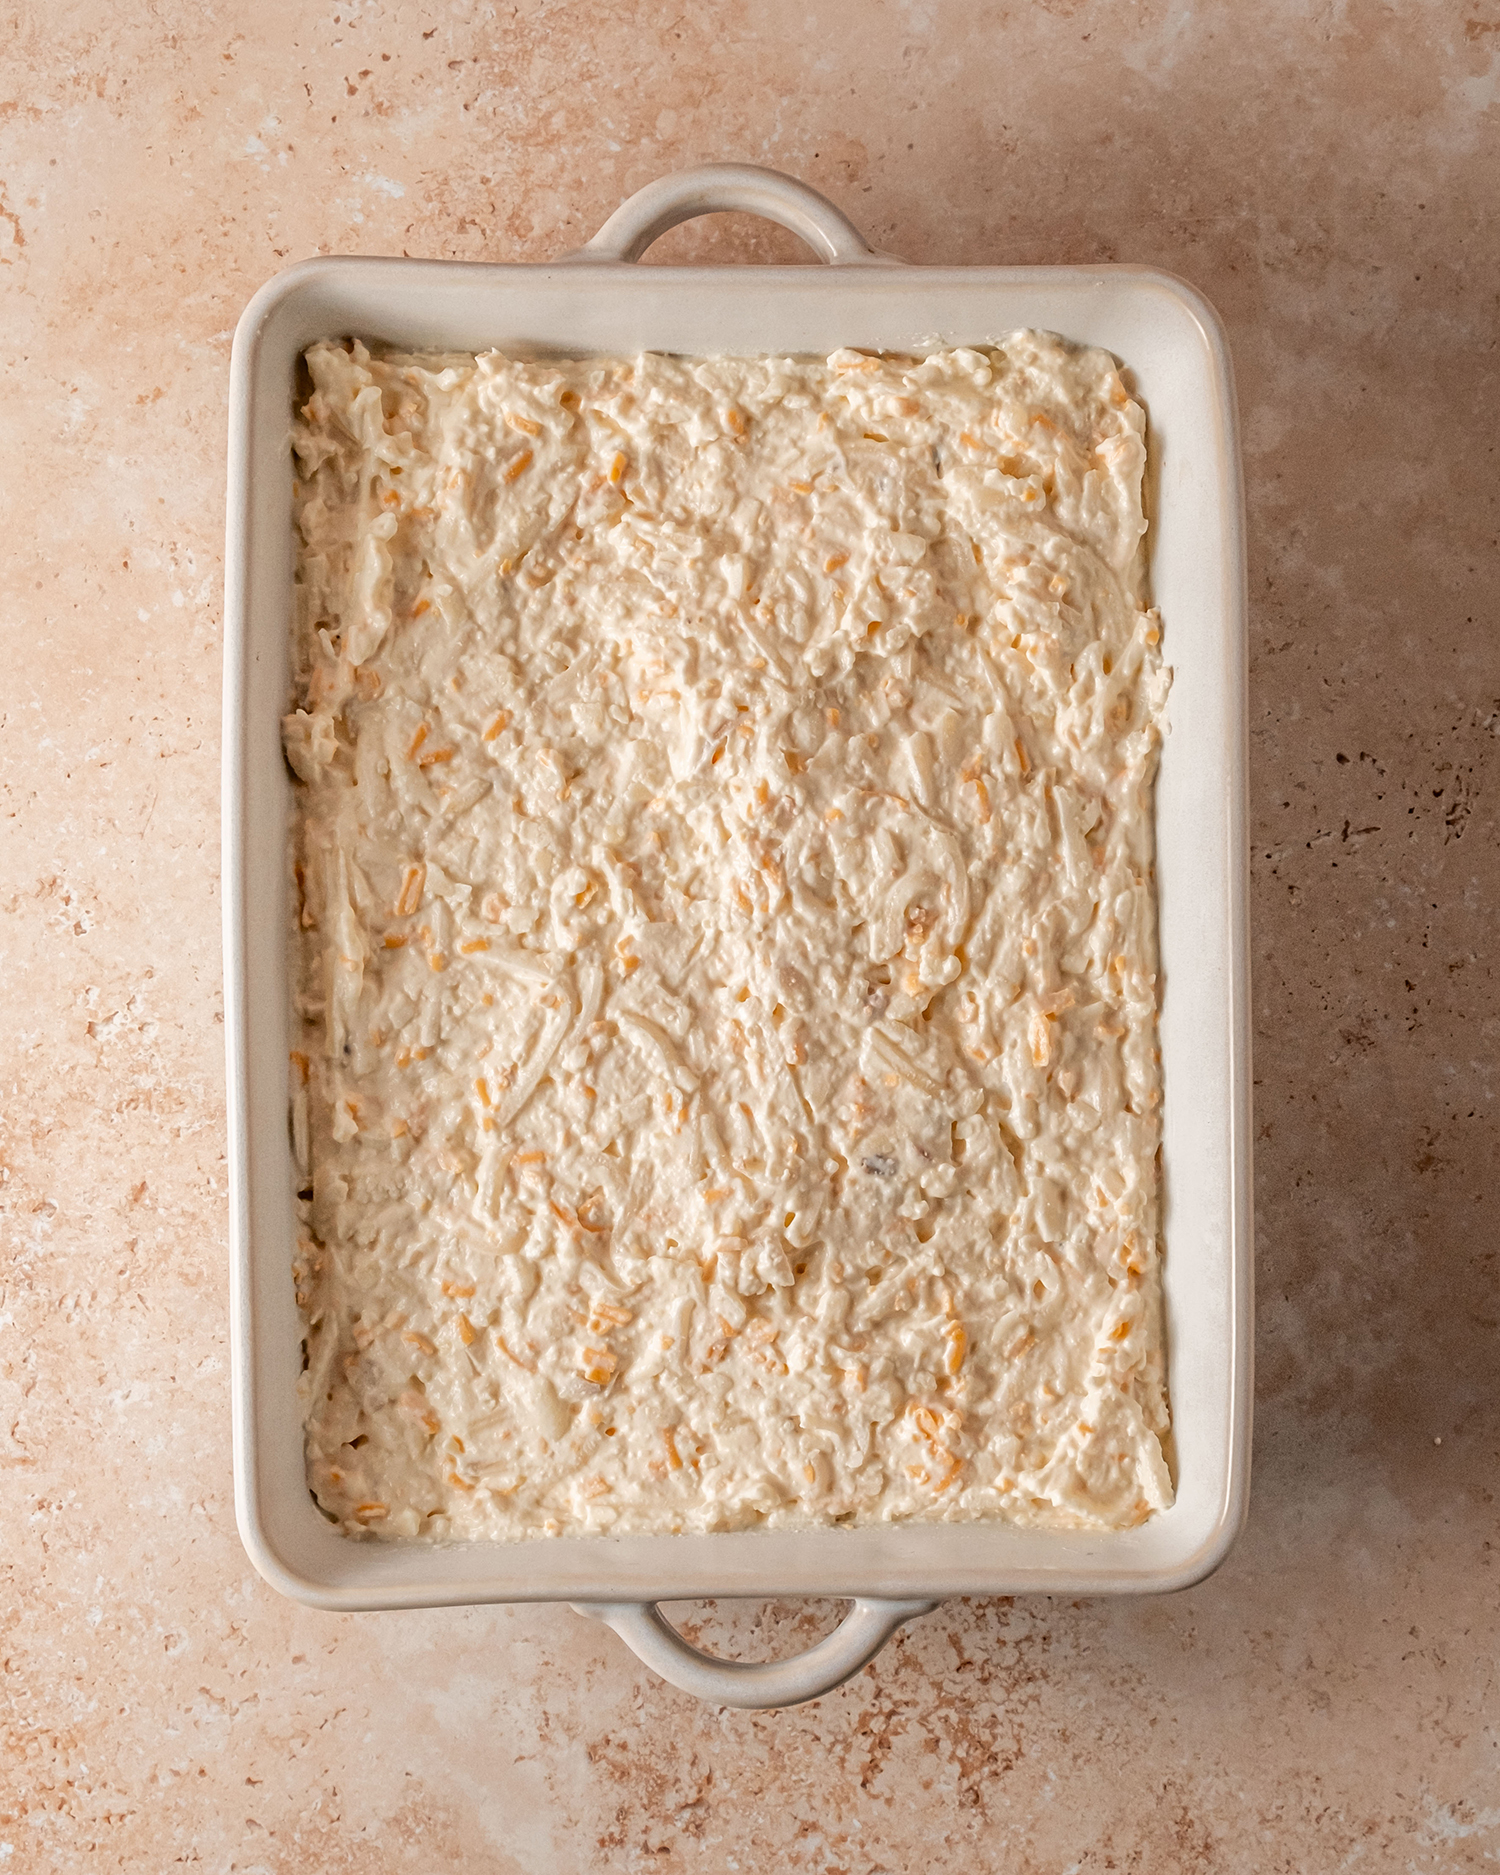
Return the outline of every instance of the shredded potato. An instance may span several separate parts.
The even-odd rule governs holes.
[[[997,1518],[1031,1526],[1125,1528],[1171,1502],[1159,1292],[1160,1121],[1151,796],[1168,679],[1142,581],[1144,419],[1109,357],[1026,332],[993,349],[898,358],[518,362],[502,356],[374,356],[358,342],[309,350],[312,393],[296,427],[300,543],[288,757],[297,779],[299,1035],[289,1078],[305,1162],[296,1286],[308,1327],[303,1393],[310,1483],[326,1515],[365,1541]]]

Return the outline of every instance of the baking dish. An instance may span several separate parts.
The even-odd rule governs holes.
[[[255,295],[237,326],[232,365],[226,587],[224,802],[226,1018],[230,1141],[234,1446],[238,1525],[255,1566],[279,1590],[319,1607],[348,1611],[513,1600],[564,1600],[605,1619],[665,1678],[724,1704],[771,1707],[817,1696],[856,1671],[900,1623],[951,1594],[1155,1592],[1194,1583],[1221,1562],[1244,1516],[1250,1447],[1251,1257],[1245,805],[1245,612],[1242,504],[1229,358],[1216,315],[1191,289],[1163,274],[1135,268],[914,268],[875,253],[824,197],[774,172],[719,164],[661,180],[630,199],[579,253],[549,264],[464,264],[367,258],[319,259],[288,269]],[[1128,1533],[1025,1531],[986,1522],[431,1546],[350,1541],[321,1519],[306,1485],[297,1383],[302,1332],[291,1281],[294,1179],[287,1124],[288,973],[285,845],[291,804],[278,727],[289,691],[288,626],[293,570],[290,416],[297,358],[314,339],[348,332],[405,347],[567,354],[827,352],[841,345],[906,352],[997,339],[1027,325],[1110,350],[1127,364],[1150,421],[1151,582],[1174,680],[1156,803],[1162,973],[1164,1268],[1176,1505]],[[711,1662],[680,1639],[654,1606],[662,1600],[788,1594],[854,1596],[854,1613],[819,1647],[787,1663]],[[824,267],[640,268],[633,264],[659,234],[693,214],[747,208],[796,231],[829,263]]]

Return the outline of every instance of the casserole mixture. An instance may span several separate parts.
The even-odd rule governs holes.
[[[374,356],[360,344],[313,347],[295,436],[299,559],[288,758],[296,775],[296,1029],[292,1082],[309,1482],[323,1511],[352,1536],[497,1539],[941,1518],[1119,1529],[1170,1503],[1158,1251],[1160,1109],[1151,798],[1167,679],[1142,581],[1144,419],[1108,355],[1023,332],[997,348],[908,357],[517,362],[502,356]]]

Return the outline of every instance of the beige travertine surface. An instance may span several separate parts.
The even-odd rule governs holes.
[[[767,0],[686,8],[557,4],[31,4],[0,35],[0,340],[6,536],[0,712],[0,1242],[1,1867],[19,1870],[408,1871],[911,1871],[1480,1870],[1500,1855],[1496,1551],[1495,927],[1500,744],[1496,162],[1500,147],[1500,12],[1491,0],[1419,8],[1208,5]],[[1219,1576],[1172,1600],[954,1605],[914,1626],[848,1688],[801,1712],[753,1717],[705,1709],[650,1678],[607,1633],[557,1608],[332,1618],[282,1602],[251,1573],[230,1504],[216,819],[223,438],[229,335],[247,295],[276,267],[319,250],[543,258],[578,242],[631,189],[671,166],[727,156],[778,164],[830,192],[879,244],[920,262],[1139,260],[1182,272],[1222,308],[1240,372],[1251,529],[1260,1387],[1251,1525]],[[831,1608],[696,1609],[707,1638],[745,1654],[805,1640]],[[654,256],[789,257],[790,240],[736,219],[676,232]]]

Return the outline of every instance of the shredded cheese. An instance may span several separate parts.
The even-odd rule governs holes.
[[[299,1114],[312,1174],[295,1274],[308,1329],[303,1391],[310,1482],[324,1512],[352,1536],[384,1541],[991,1517],[1051,1527],[1126,1528],[1171,1501],[1159,1296],[1159,1089],[1151,794],[1167,680],[1142,578],[1144,419],[1108,357],[1025,332],[996,347],[913,359],[545,361],[372,355],[362,344],[313,346],[298,452],[297,698],[284,732],[298,787]]]

